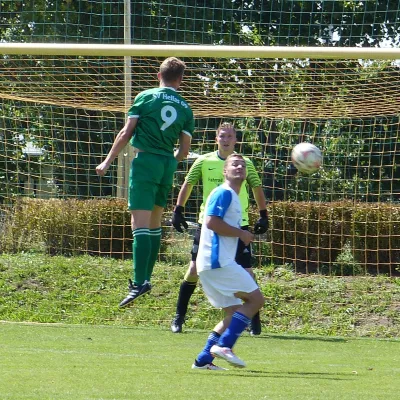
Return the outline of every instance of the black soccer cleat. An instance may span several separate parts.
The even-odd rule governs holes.
[[[184,322],[184,318],[183,318],[178,315],[176,315],[171,324],[171,331],[174,333],[181,333],[182,331],[182,326]]]
[[[129,279],[129,292],[127,296],[119,305],[119,307],[124,307],[128,305],[138,298],[139,297],[151,291],[151,286],[150,282],[146,281],[143,284],[139,285],[134,285],[131,279]]]

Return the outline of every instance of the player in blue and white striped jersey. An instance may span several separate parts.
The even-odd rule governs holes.
[[[226,317],[216,325],[208,338],[205,346],[196,358],[192,368],[197,369],[224,369],[213,364],[214,357],[222,358],[235,367],[244,367],[245,363],[233,353],[232,349],[238,338],[250,323],[252,318],[264,304],[264,298],[254,279],[235,261],[237,245],[239,238],[247,245],[254,240],[254,235],[249,231],[240,229],[242,212],[240,200],[238,195],[242,184],[246,178],[246,162],[240,154],[232,154],[226,159],[224,169],[225,182],[211,192],[206,203],[197,258],[197,271],[204,291],[209,301],[214,307],[223,309]]]

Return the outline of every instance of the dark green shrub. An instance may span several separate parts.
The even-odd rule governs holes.
[[[400,206],[395,204],[336,202],[332,203],[292,202],[275,202],[270,207],[272,257],[275,264],[293,263],[297,272],[311,273],[328,271],[332,274],[354,275],[361,272],[394,274],[400,262]]]
[[[270,228],[268,233],[256,237],[253,247],[253,253],[256,260],[255,266],[274,264],[279,265],[291,264],[297,273],[326,273],[330,275],[357,275],[363,273],[377,274],[382,273],[393,275],[398,274],[400,263],[400,206],[395,204],[338,202],[332,203],[297,202],[275,202],[269,205]],[[11,209],[3,213],[0,240],[0,252],[40,251],[55,254],[70,255],[84,253],[122,258],[131,258],[132,237],[130,222],[130,214],[125,200],[117,199],[69,200],[20,198],[16,200]],[[184,264],[190,259],[191,236],[176,233],[169,222],[171,210],[166,210],[163,223],[163,234],[160,251],[160,260]],[[259,213],[253,206],[250,210],[250,226],[253,227]]]
[[[356,260],[365,266],[368,272],[376,273],[393,273],[395,269],[400,266],[400,206],[391,204],[379,203],[357,204],[354,210],[354,251]]]
[[[42,199],[21,198],[16,200],[11,212],[6,216],[3,228],[3,234],[0,240],[0,249],[4,252],[30,251],[34,249],[41,249],[50,254],[59,254],[68,255],[84,253],[113,256],[122,258],[131,253],[132,237],[130,223],[130,217],[125,200],[115,199],[80,200],[72,199],[63,200],[57,199],[46,200]]]

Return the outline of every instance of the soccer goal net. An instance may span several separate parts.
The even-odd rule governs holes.
[[[130,254],[131,235],[125,201],[130,155],[129,149],[123,152],[106,177],[99,179],[94,169],[107,154],[117,133],[124,124],[128,107],[138,92],[158,85],[157,73],[160,62],[172,54],[186,61],[187,69],[181,92],[193,109],[196,120],[196,129],[189,158],[179,165],[165,218],[164,242],[160,257],[167,260],[178,257],[187,259],[191,238],[174,233],[169,223],[170,213],[186,173],[197,156],[215,149],[215,132],[221,121],[233,122],[239,134],[237,150],[252,159],[260,176],[269,205],[271,231],[257,239],[253,250],[258,263],[291,264],[299,272],[324,272],[343,275],[369,272],[395,274],[400,264],[400,137],[400,49],[201,46],[163,46],[4,44],[0,45],[2,62],[0,66],[0,192],[2,237],[0,247],[2,251],[20,251],[36,245],[53,254],[89,253],[124,257]],[[291,149],[299,142],[312,142],[322,150],[324,164],[317,172],[307,175],[297,171],[290,162]],[[194,192],[186,207],[187,218],[195,224],[201,198],[201,185]],[[253,201],[250,211],[253,221],[258,215]]]

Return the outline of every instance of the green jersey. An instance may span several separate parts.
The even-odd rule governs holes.
[[[183,98],[173,88],[165,87],[161,87],[143,91],[137,95],[128,113],[128,118],[139,118],[132,138],[130,142],[132,146],[136,147],[146,152],[163,155],[173,155],[173,151],[181,132],[191,136],[194,130],[194,124],[193,113],[190,107]]]
[[[205,154],[196,159],[196,160],[190,169],[185,179],[187,183],[193,186],[201,179],[203,187],[203,201],[200,208],[199,223],[203,221],[205,203],[212,190],[224,182],[224,177],[223,172],[225,159],[219,158],[218,151]],[[249,225],[249,218],[248,214],[249,202],[249,187],[253,188],[261,186],[261,181],[252,161],[246,157],[244,157],[246,164],[246,180],[242,185],[239,197],[242,209],[242,219],[241,226],[245,226]]]

